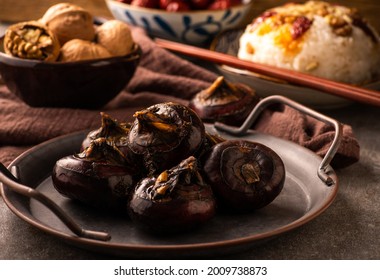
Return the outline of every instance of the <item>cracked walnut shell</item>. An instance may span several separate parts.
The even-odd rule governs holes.
[[[59,42],[63,45],[68,41],[74,39],[81,39],[91,41],[93,41],[95,37],[95,29],[93,23],[93,16],[87,11],[79,6],[68,3],[60,3],[50,7],[43,16],[40,20],[43,23],[58,37]]]
[[[26,59],[30,59],[46,61],[55,61],[59,57],[60,45],[56,36],[41,23],[37,21],[25,21],[27,22],[22,22],[9,26],[6,31],[4,38],[4,49],[6,53],[15,57]]]
[[[64,44],[61,48],[61,53],[58,61],[64,62],[68,62],[85,60],[89,60],[105,58],[111,57],[109,51],[102,46],[96,43],[85,40],[77,39],[73,39]]]
[[[97,28],[96,33],[96,40],[99,44],[103,46],[114,56],[124,56],[128,54],[132,51],[134,43],[132,36],[131,31],[128,25],[122,21],[116,20],[110,20],[105,22]]]

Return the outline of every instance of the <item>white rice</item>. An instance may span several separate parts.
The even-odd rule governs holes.
[[[240,39],[240,45],[238,57],[242,59],[288,69],[294,70],[329,79],[341,82],[361,85],[371,82],[380,76],[380,42],[377,43],[360,28],[352,25],[352,33],[348,36],[340,36],[336,35],[326,19],[321,16],[314,15],[312,21],[312,25],[305,33],[299,46],[299,50],[295,52],[287,52],[283,46],[275,43],[278,38],[278,34],[275,29],[264,34],[259,34],[258,29],[248,26]],[[254,50],[253,55],[247,51],[247,44]]]

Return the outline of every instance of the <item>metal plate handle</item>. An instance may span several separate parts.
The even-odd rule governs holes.
[[[273,95],[262,99],[255,107],[241,126],[239,127],[230,126],[222,123],[215,123],[214,126],[217,130],[223,131],[233,135],[240,136],[245,135],[262,112],[265,109],[270,105],[277,103],[284,104],[325,123],[333,126],[335,130],[335,133],[333,141],[326,154],[323,158],[317,172],[319,178],[328,186],[335,184],[334,180],[329,175],[329,171],[331,168],[330,163],[338,149],[341,141],[343,128],[341,123],[336,120],[322,114],[285,97],[277,95]]]
[[[9,187],[14,191],[18,193],[27,197],[36,199],[44,205],[54,213],[73,233],[80,237],[104,241],[108,241],[111,237],[108,233],[83,229],[53,201],[49,198],[40,192],[28,186],[21,184],[16,176],[15,176],[0,162],[0,182]]]

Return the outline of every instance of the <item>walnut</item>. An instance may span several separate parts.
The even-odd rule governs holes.
[[[6,53],[19,58],[40,60],[47,61],[54,61],[58,58],[60,47],[58,40],[54,34],[48,30],[46,26],[37,21],[25,21],[27,22],[22,22],[9,26],[6,31],[4,38],[4,49]]]
[[[50,7],[43,16],[40,20],[43,23],[54,33],[56,34],[61,45],[72,39],[81,39],[90,41],[94,40],[95,36],[95,29],[93,23],[93,16],[88,12],[84,9],[76,5],[68,3],[60,3]]]
[[[58,61],[64,62],[68,62],[86,60],[99,59],[104,58],[111,57],[111,55],[107,49],[100,45],[96,43],[85,40],[79,39],[74,39],[65,43],[61,48],[61,53]]]
[[[134,43],[131,32],[129,26],[125,23],[118,20],[109,20],[104,23],[97,28],[96,33],[96,39],[98,43],[106,48],[112,55],[117,56],[123,56],[129,54],[132,50]]]

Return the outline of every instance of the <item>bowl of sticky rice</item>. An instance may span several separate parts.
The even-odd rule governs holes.
[[[211,48],[217,51],[235,55],[240,59],[297,71],[339,82],[372,88],[376,89],[379,85],[380,71],[380,41],[378,33],[363,16],[359,13],[358,9],[320,1],[309,1],[304,3],[290,3],[267,10],[255,18],[242,30],[234,30],[227,34],[223,34],[214,41]],[[345,102],[342,98],[320,94],[314,90],[294,86],[282,81],[275,80],[246,71],[222,65],[221,70],[235,80],[252,84],[259,94],[266,95],[281,93],[308,105],[338,105]]]

